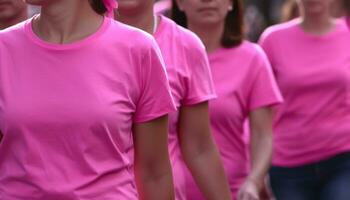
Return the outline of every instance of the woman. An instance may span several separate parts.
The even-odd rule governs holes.
[[[209,107],[212,128],[230,184],[230,188],[234,199],[244,200],[249,199],[259,199],[259,192],[262,188],[265,176],[270,165],[270,160],[272,152],[272,117],[271,106],[280,103],[282,99],[276,85],[270,66],[264,53],[258,46],[244,40],[243,27],[243,19],[242,0],[217,0],[205,1],[189,0],[179,0],[173,3],[173,19],[179,24],[195,32],[203,41],[207,49],[215,87],[218,98],[210,102]],[[249,168],[249,161],[247,153],[250,149],[246,145],[244,130],[244,122],[248,117],[250,121],[251,138],[250,142],[251,168]],[[189,176],[188,181],[188,196],[191,200],[204,199],[198,191]]]
[[[153,35],[162,52],[168,74],[169,79],[172,92],[178,111],[170,114],[169,133],[169,144],[170,156],[173,169],[176,199],[179,200],[192,200],[192,197],[186,198],[186,188],[183,170],[186,165],[197,180],[196,181],[207,199],[215,199],[226,200],[231,199],[228,185],[218,153],[211,136],[209,125],[208,108],[208,101],[212,99],[216,96],[212,85],[212,80],[203,44],[200,41],[193,33],[178,26],[172,21],[167,18],[160,16],[154,14],[153,9],[154,0],[120,0],[116,19],[122,22],[139,28]]]
[[[167,113],[174,111],[174,107],[159,51],[153,39],[140,31],[121,24],[103,16],[107,10],[112,10],[109,4],[105,4],[100,0],[89,1],[83,0],[25,0],[29,4],[41,6],[41,13],[25,22],[0,32],[0,129],[3,135],[0,147],[0,198],[8,200],[98,200],[107,199],[130,200],[145,199],[154,200],[174,199],[171,168],[167,152]],[[133,159],[129,154],[135,153],[135,163],[136,185],[132,174]],[[131,36],[133,41],[127,40]]]
[[[274,126],[274,151],[273,166],[270,172],[272,188],[277,199],[288,200],[302,200],[306,199],[325,200],[350,200],[350,111],[350,45],[350,34],[344,19],[336,19],[331,16],[331,6],[332,0],[298,0],[301,13],[301,18],[279,25],[270,28],[266,30],[260,41],[270,60],[275,73],[278,84],[285,99],[285,103],[278,108]]]

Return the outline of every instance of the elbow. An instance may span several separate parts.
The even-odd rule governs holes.
[[[185,162],[187,163],[194,162],[194,161],[212,154],[217,152],[217,150],[214,141],[209,132],[206,136],[199,138],[193,138],[189,141],[186,141],[180,142],[181,151]]]

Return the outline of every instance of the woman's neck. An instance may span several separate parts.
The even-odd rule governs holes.
[[[151,34],[154,34],[154,30],[156,26],[155,23],[157,23],[154,16],[153,7],[150,6],[145,9],[141,9],[140,8],[138,12],[124,12],[121,10],[117,12],[116,16],[116,20],[117,20],[125,24],[138,28]]]
[[[192,31],[197,34],[204,44],[208,53],[210,53],[221,47],[221,42],[224,31],[224,22],[220,23],[218,23],[209,27],[207,26],[202,25],[198,25],[189,22],[188,24],[188,28]]]
[[[304,15],[304,17],[302,17],[301,25],[303,29],[307,32],[312,33],[318,35],[322,35],[329,32],[334,26],[335,25],[335,21],[334,18],[331,17],[330,13],[326,12],[325,13],[319,14],[314,14]]]
[[[40,16],[35,19],[33,25],[33,29],[36,34],[41,38],[46,41],[53,43],[64,44],[71,43],[82,39],[92,34],[98,30],[101,25],[103,20],[102,16],[97,14],[92,8],[88,1],[78,1],[67,0],[63,1],[54,1],[48,5],[42,7]]]

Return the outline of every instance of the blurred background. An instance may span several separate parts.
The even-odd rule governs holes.
[[[265,28],[274,24],[287,21],[299,16],[299,12],[296,0],[243,0],[245,7],[245,11],[246,31],[248,39],[255,42],[258,39]],[[350,11],[350,0],[334,0],[332,12],[335,17],[341,17],[345,15],[349,15]],[[170,0],[157,0],[157,4],[165,3]]]

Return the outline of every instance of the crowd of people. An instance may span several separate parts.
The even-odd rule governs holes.
[[[350,200],[350,3],[346,0],[274,0],[262,5],[261,1],[221,0],[0,0],[0,200],[7,200],[259,200]]]

